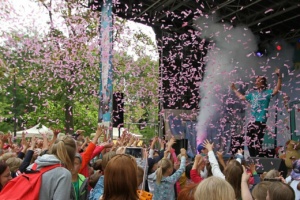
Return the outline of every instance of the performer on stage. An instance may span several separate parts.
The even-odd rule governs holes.
[[[251,105],[251,118],[252,118],[250,122],[247,126],[247,137],[246,142],[244,139],[244,145],[247,145],[249,150],[250,156],[253,157],[257,156],[262,150],[262,146],[264,135],[264,130],[266,126],[269,103],[272,96],[276,95],[281,89],[282,77],[279,69],[274,70],[278,77],[278,81],[276,87],[272,90],[267,88],[267,79],[262,76],[257,76],[255,84],[256,90],[246,95],[241,94],[237,89],[233,83],[231,84],[231,88],[240,100],[247,100]]]

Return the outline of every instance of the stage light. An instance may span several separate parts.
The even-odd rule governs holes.
[[[261,57],[263,56],[263,53],[261,51],[257,51],[256,54],[256,56]]]
[[[298,43],[300,43],[300,39],[298,39]]]
[[[281,45],[277,45],[276,48],[279,52],[282,48],[282,46]]]

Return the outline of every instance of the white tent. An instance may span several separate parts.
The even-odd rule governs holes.
[[[33,127],[29,129],[20,131],[17,132],[16,135],[17,138],[21,138],[22,136],[23,131],[25,133],[25,137],[32,137],[34,135],[37,137],[41,138],[42,136],[41,132],[42,133],[48,133],[48,137],[52,137],[53,135],[53,131],[45,126],[40,124],[38,124]]]

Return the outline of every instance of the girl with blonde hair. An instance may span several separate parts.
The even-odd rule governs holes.
[[[186,158],[186,150],[182,148],[181,151],[181,161],[179,169],[172,175],[174,169],[173,167],[173,163],[168,159],[167,158],[167,152],[165,152],[165,156],[164,157],[160,162],[160,167],[157,169],[156,174],[156,183],[154,189],[153,200],[174,200],[175,198],[174,185],[178,180],[181,176],[185,170]]]
[[[209,199],[210,200],[234,200],[235,198],[235,192],[233,188],[228,182],[223,179],[218,177],[213,176],[203,180],[198,186],[194,194],[194,199],[197,200]]]

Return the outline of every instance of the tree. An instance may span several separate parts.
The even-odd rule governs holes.
[[[1,57],[5,62],[9,71],[16,71],[17,85],[17,97],[19,122],[28,127],[32,126],[39,122],[54,128],[65,129],[66,133],[72,134],[76,128],[82,129],[88,132],[94,132],[94,128],[97,123],[99,80],[99,65],[98,22],[100,13],[91,11],[83,6],[86,1],[66,0],[59,2],[39,0],[34,2],[45,8],[49,18],[48,29],[45,35],[32,27],[26,27],[26,31],[4,32],[5,43],[1,44],[3,56]],[[123,40],[124,34],[127,30],[126,21],[116,17],[114,45],[116,48],[114,54],[114,91],[119,91],[125,93],[125,123],[135,123],[144,118],[149,122],[157,123],[158,81],[158,62],[151,57],[143,54],[144,50],[142,46],[146,44],[156,51],[156,47],[149,37],[141,32],[133,33],[134,43],[129,39]],[[12,81],[0,76],[0,80],[6,86],[0,91],[5,104],[6,111],[0,115],[10,120],[13,112],[11,101]],[[133,45],[133,55],[125,53],[129,45]],[[133,131],[142,132],[137,125]],[[7,18],[0,16],[3,20]]]
[[[122,37],[122,31],[127,35],[131,33],[125,33],[128,31],[124,25],[123,21],[120,23],[123,28],[118,32],[121,37],[116,40],[123,41],[113,45],[116,47],[118,53],[114,54],[113,62],[114,70],[114,90],[118,92],[123,92],[125,100],[124,117],[125,127],[129,127],[132,132],[143,134],[144,137],[149,138],[154,136],[158,130],[158,126],[153,124],[158,124],[158,102],[159,98],[158,94],[159,66],[158,60],[154,59],[152,55],[157,52],[157,48],[149,36],[139,31],[133,33],[134,45],[131,38]],[[126,49],[126,46],[130,46],[131,44],[132,50],[131,55],[121,49]],[[144,50],[148,48],[150,49],[147,56]],[[141,122],[148,125],[144,127],[140,124]],[[131,124],[137,124],[132,126]]]

